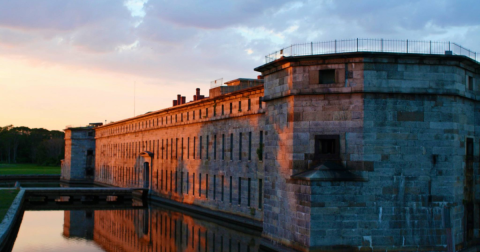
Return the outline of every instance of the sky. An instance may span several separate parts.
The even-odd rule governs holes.
[[[0,0],[0,108],[0,126],[10,125],[61,130],[68,126],[82,126],[92,122],[110,122],[169,107],[178,94],[186,96],[187,101],[192,100],[196,87],[201,88],[202,94],[208,95],[210,81],[221,78],[225,81],[241,78],[255,78],[259,73],[252,69],[265,63],[265,55],[292,44],[340,39],[369,38],[451,41],[480,53],[480,1],[476,0],[309,0],[183,0],[179,1],[145,0]]]

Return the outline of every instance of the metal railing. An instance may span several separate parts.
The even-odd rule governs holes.
[[[213,81],[211,81],[210,85],[210,89],[217,87],[222,86],[224,85],[223,80],[223,78],[218,79]]]
[[[325,41],[327,42],[315,42],[300,44],[295,44],[281,49],[265,56],[265,62],[268,63],[273,61],[282,57],[330,54],[353,52],[379,52],[402,53],[429,54],[444,54],[461,55],[466,56],[477,61],[480,61],[480,55],[477,60],[477,53],[452,42],[419,41],[411,40],[398,40],[376,39],[360,39]]]

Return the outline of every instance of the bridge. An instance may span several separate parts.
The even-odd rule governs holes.
[[[128,200],[132,200],[133,196],[142,198],[146,196],[148,192],[148,188],[106,188],[102,187],[96,188],[25,188],[25,202],[43,202],[54,201],[58,203],[71,203],[75,201],[85,202],[84,203],[101,201],[114,202]]]

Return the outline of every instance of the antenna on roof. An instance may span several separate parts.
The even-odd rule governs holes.
[[[136,82],[134,82],[134,118],[136,113],[135,112],[135,105],[136,99],[135,101],[136,96],[135,98],[136,94]]]

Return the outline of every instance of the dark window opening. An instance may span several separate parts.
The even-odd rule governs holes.
[[[466,141],[466,155],[467,159],[473,159],[474,153],[474,147],[473,138],[467,138]]]
[[[233,112],[233,106],[231,102],[230,104],[230,114],[234,113]]]
[[[221,111],[221,115],[224,115],[224,106],[222,103]]]
[[[248,178],[248,188],[247,193],[248,191],[247,195],[248,199],[247,200],[247,205],[250,206],[251,202],[251,178]]]
[[[241,112],[242,111],[241,107],[242,109],[241,105],[241,101],[239,101],[238,106],[238,111]]]
[[[339,160],[340,158],[340,151],[339,136],[337,135],[319,135],[315,136],[315,159],[332,160]]]
[[[232,183],[233,181],[232,176],[230,176],[230,181],[229,188],[230,186],[229,190],[230,188],[229,193],[229,203],[232,203],[233,185]]]
[[[246,110],[250,111],[251,109],[251,99],[248,99],[248,109]]]
[[[242,193],[241,188],[242,190],[241,182],[242,180],[240,176],[238,179],[238,204],[241,205],[241,197]]]
[[[468,90],[473,90],[473,77],[471,76],[467,76],[467,86]]]
[[[206,142],[206,158],[208,161],[209,157],[209,135],[207,135]]]
[[[259,192],[258,190],[259,194],[258,199],[259,200],[258,203],[258,208],[261,209],[262,207],[262,196],[263,188],[262,179],[259,179],[259,187],[258,185],[259,189],[258,187]]]
[[[239,133],[239,160],[242,160],[242,133]]]
[[[320,70],[319,73],[319,84],[331,84],[335,83],[335,69],[328,69],[326,70]]]

